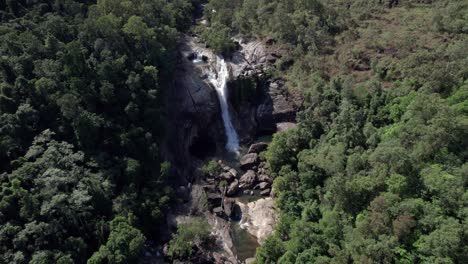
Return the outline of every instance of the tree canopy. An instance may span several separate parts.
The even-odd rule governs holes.
[[[224,25],[233,34],[268,39],[285,50],[272,71],[274,77],[285,79],[288,89],[304,96],[303,108],[298,114],[298,127],[276,134],[265,155],[275,176],[274,191],[281,218],[274,234],[257,250],[256,261],[261,263],[464,263],[468,261],[466,240],[468,119],[466,109],[468,72],[466,31],[468,7],[466,1],[340,1],[315,1],[287,0],[267,1],[245,0],[235,1],[211,0],[204,11],[212,28]]]
[[[179,40],[180,34],[192,24],[192,12],[197,1],[183,0],[160,1],[148,0],[109,0],[87,1],[82,0],[36,1],[0,1],[0,253],[0,263],[106,263],[131,263],[139,257],[146,238],[155,240],[173,192],[167,183],[169,164],[162,159],[159,149],[164,136],[164,97],[175,63],[175,43]]]

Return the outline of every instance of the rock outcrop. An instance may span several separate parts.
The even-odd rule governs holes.
[[[276,49],[259,40],[249,41],[239,40],[240,45],[240,49],[233,54],[230,62],[232,74],[232,79],[239,79],[250,80],[255,84],[254,91],[249,91],[255,95],[242,102],[237,101],[239,105],[236,109],[237,123],[240,133],[241,138],[245,138],[254,135],[252,132],[261,133],[271,133],[276,132],[276,124],[284,122],[294,122],[298,106],[296,102],[303,100],[295,95],[291,95],[286,88],[283,80],[279,79],[271,79],[267,78],[265,72],[272,67],[276,67],[274,63],[282,56],[282,51]],[[231,102],[236,94],[240,94],[233,89],[240,89],[236,86],[229,86]]]
[[[249,170],[240,178],[239,183],[239,187],[243,189],[249,189],[253,187],[256,182],[256,175],[254,171],[253,170]]]
[[[237,179],[233,181],[228,187],[226,193],[226,195],[231,196],[232,196],[238,193],[239,189],[239,182]]]
[[[246,204],[238,202],[239,208],[240,206],[242,212],[242,216],[241,227],[247,230],[251,234],[257,237],[259,243],[262,244],[269,235],[273,232],[277,222],[278,216],[275,207],[273,199],[269,197],[270,198],[265,198],[252,202]]]
[[[256,166],[256,165],[258,162],[258,154],[254,153],[250,153],[243,156],[240,161],[240,165],[242,169],[246,170],[251,169]]]
[[[258,142],[260,143],[255,143],[251,145],[248,151],[248,153],[257,153],[257,154],[267,149],[268,145],[267,143],[263,142]]]
[[[207,82],[212,64],[216,62],[216,55],[193,37],[187,37],[179,48],[180,54],[175,72],[177,77],[169,90],[168,101],[168,117],[175,122],[170,122],[167,133],[168,137],[162,151],[165,158],[171,162],[175,177],[171,177],[178,195],[186,203],[180,206],[184,210],[174,209],[173,217],[168,217],[167,224],[174,230],[175,226],[188,220],[190,215],[204,215],[213,229],[213,235],[222,251],[198,252],[199,258],[207,263],[238,263],[232,250],[233,246],[230,234],[230,224],[228,220],[242,217],[241,225],[250,233],[258,238],[260,244],[271,233],[276,223],[276,215],[273,202],[270,197],[246,204],[234,203],[235,196],[242,192],[253,193],[269,196],[272,188],[272,181],[268,167],[259,154],[267,148],[267,143],[253,144],[246,155],[240,160],[240,171],[221,163],[222,171],[205,177],[198,177],[195,169],[199,162],[210,156],[224,152],[226,140],[218,98],[215,91]],[[290,127],[294,124],[297,107],[287,90],[283,81],[279,79],[269,79],[265,73],[281,57],[281,53],[274,50],[260,41],[240,41],[240,49],[233,54],[231,58],[226,58],[231,80],[241,80],[253,85],[254,94],[245,101],[238,100],[236,106],[231,99],[228,106],[233,118],[233,123],[243,143],[250,142],[257,133],[274,132],[282,126]],[[229,98],[235,87],[228,86]]]

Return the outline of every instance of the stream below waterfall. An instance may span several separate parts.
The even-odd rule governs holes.
[[[222,56],[206,56],[201,52],[197,51],[191,59],[193,64],[201,66],[208,70],[204,72],[206,77],[205,81],[212,85],[216,92],[219,102],[220,109],[226,137],[226,141],[225,150],[220,155],[216,157],[216,160],[223,160],[224,164],[240,172],[244,171],[240,167],[240,163],[239,159],[248,151],[247,147],[239,145],[239,138],[232,121],[231,116],[228,98],[228,90],[227,85],[230,74],[228,64]],[[232,240],[232,252],[238,260],[242,263],[249,259],[254,257],[258,246],[260,245],[257,237],[248,231],[245,220],[242,215],[244,213],[240,211],[239,219],[229,219],[229,233]],[[242,193],[232,198],[239,204],[245,205],[263,198],[260,194],[260,190],[254,190],[247,193]],[[271,136],[263,136],[253,142],[271,142]],[[213,59],[210,62],[208,58]],[[206,50],[203,52],[206,54]]]

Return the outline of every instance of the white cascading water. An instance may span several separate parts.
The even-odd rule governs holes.
[[[227,82],[229,77],[229,73],[226,62],[222,56],[217,56],[217,63],[215,72],[211,73],[209,77],[209,81],[213,84],[216,90],[220,103],[222,113],[222,117],[227,137],[226,149],[231,152],[238,153],[239,145],[239,141],[237,133],[232,123],[227,100]]]

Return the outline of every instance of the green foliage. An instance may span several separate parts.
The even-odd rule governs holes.
[[[219,163],[214,160],[209,160],[208,162],[204,164],[201,168],[201,171],[204,175],[215,176],[219,173],[221,172],[221,167]]]
[[[122,216],[116,216],[110,223],[110,234],[106,244],[100,247],[99,251],[95,252],[87,262],[89,264],[111,263],[122,264],[136,261],[142,252],[145,241],[145,238],[141,231],[132,226],[126,218]]]
[[[0,263],[84,263],[94,253],[91,263],[130,263],[137,262],[145,236],[152,240],[159,236],[158,230],[172,197],[172,191],[167,182],[170,177],[170,164],[160,158],[159,146],[164,137],[164,92],[173,71],[176,54],[176,44],[182,30],[186,30],[193,22],[192,10],[198,2],[188,0],[154,1],[103,0],[21,1],[0,1],[0,235]],[[134,215],[135,221],[128,223],[116,215]]]
[[[275,233],[257,250],[256,261],[260,263],[462,263],[468,261],[463,242],[467,235],[459,229],[466,224],[466,177],[467,143],[467,62],[466,43],[467,7],[464,1],[261,1],[245,0],[240,3],[233,1],[211,0],[205,12],[211,24],[222,24],[243,35],[272,39],[273,44],[287,51],[284,57],[294,60],[289,66],[275,69],[291,90],[304,96],[303,110],[298,114],[298,127],[275,135],[265,155],[275,179],[273,187],[281,217]]]
[[[174,258],[186,258],[191,256],[194,251],[194,247],[201,248],[205,244],[209,242],[210,238],[210,225],[204,220],[200,218],[191,218],[189,222],[182,224],[178,225],[177,231],[172,238],[169,243],[169,255]]]
[[[211,48],[217,53],[224,55],[228,55],[232,53],[236,48],[235,43],[231,40],[232,36],[230,28],[222,24],[218,23],[214,23],[202,33],[202,38],[206,41],[207,45]]]
[[[256,259],[258,263],[275,263],[277,259],[283,255],[285,251],[283,243],[278,237],[273,235],[267,238],[264,243],[264,246],[258,249],[256,253]]]

